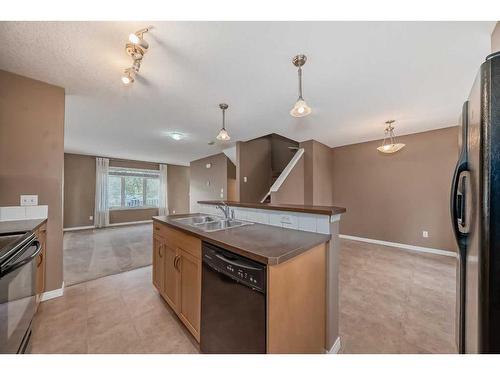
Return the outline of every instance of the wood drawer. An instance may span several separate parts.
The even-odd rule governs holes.
[[[196,258],[201,260],[201,240],[196,237],[187,234],[179,230],[174,229],[164,224],[154,222],[153,228],[154,234],[160,236],[164,239],[168,246],[175,249],[180,249],[190,254]]]

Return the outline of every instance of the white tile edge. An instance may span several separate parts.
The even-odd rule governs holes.
[[[413,251],[427,253],[452,257],[457,258],[457,253],[450,251],[438,249],[424,247],[406,244],[396,243],[385,241],[378,240],[359,237],[347,235],[339,234],[340,239],[341,238],[363,242],[372,243],[387,246],[408,250]]]
[[[335,342],[330,350],[326,350],[326,354],[337,354],[340,352],[341,346],[341,338],[342,337],[338,336]]]
[[[85,230],[90,229],[95,229],[95,226],[91,225],[93,226],[84,226],[76,227],[64,228],[63,230],[64,232],[71,231]]]
[[[63,296],[64,292],[65,284],[63,281],[61,288],[57,289],[42,293],[40,298],[40,302],[41,302],[56,298]]]

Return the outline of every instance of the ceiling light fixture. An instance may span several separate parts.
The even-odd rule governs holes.
[[[177,141],[178,141],[184,138],[185,136],[185,135],[179,132],[172,132],[168,133],[168,136],[173,139]]]
[[[225,128],[225,112],[228,108],[228,105],[224,103],[218,104],[222,111],[222,128],[216,138],[219,140],[223,141],[227,141],[230,140],[230,137],[228,133]]]
[[[394,126],[392,125],[396,120],[389,120],[385,122],[387,125],[385,129],[385,134],[383,142],[381,146],[376,149],[383,153],[389,154],[394,153],[402,149],[406,145],[402,143],[395,143],[396,139],[394,132]]]
[[[151,30],[152,26],[142,29],[134,33],[129,35],[129,42],[125,46],[125,50],[128,55],[132,58],[133,62],[132,67],[125,69],[125,75],[122,76],[121,80],[125,85],[129,85],[135,81],[134,77],[139,71],[141,66],[142,60],[145,54],[148,50],[149,46],[148,42],[144,38],[144,34]]]
[[[299,88],[299,95],[298,99],[295,104],[290,113],[293,117],[302,117],[306,116],[312,112],[311,108],[307,105],[303,98],[302,93],[302,67],[306,62],[308,58],[304,55],[298,55],[293,58],[292,63],[298,68]]]
[[[128,68],[124,70],[124,74],[122,75],[121,80],[124,85],[128,85],[134,82],[135,81],[134,77],[135,73],[134,72],[131,68]]]

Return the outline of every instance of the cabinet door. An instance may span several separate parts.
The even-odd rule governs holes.
[[[200,338],[200,320],[201,298],[201,260],[195,257],[189,253],[181,249],[178,249],[179,259],[177,262],[177,268],[179,271],[179,291],[180,297],[178,309],[178,313],[180,318],[199,342]]]
[[[164,298],[175,311],[177,311],[178,301],[178,272],[175,266],[177,251],[165,243],[164,246]]]
[[[165,253],[164,247],[164,243],[161,238],[154,236],[153,239],[153,277],[152,275],[154,285],[160,293],[163,293],[164,287],[164,251]]]

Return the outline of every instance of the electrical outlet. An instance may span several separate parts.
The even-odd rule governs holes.
[[[20,205],[23,206],[34,206],[38,205],[38,195],[21,195],[20,198]]]
[[[428,235],[428,231],[424,231],[423,230],[422,235],[424,238],[428,238],[429,234]]]
[[[247,181],[247,177],[245,176],[244,175],[243,180],[246,184]]]
[[[177,212],[174,210],[172,210],[172,213],[175,214]]]
[[[93,216],[91,216],[93,215],[89,216],[89,221],[93,221]]]

